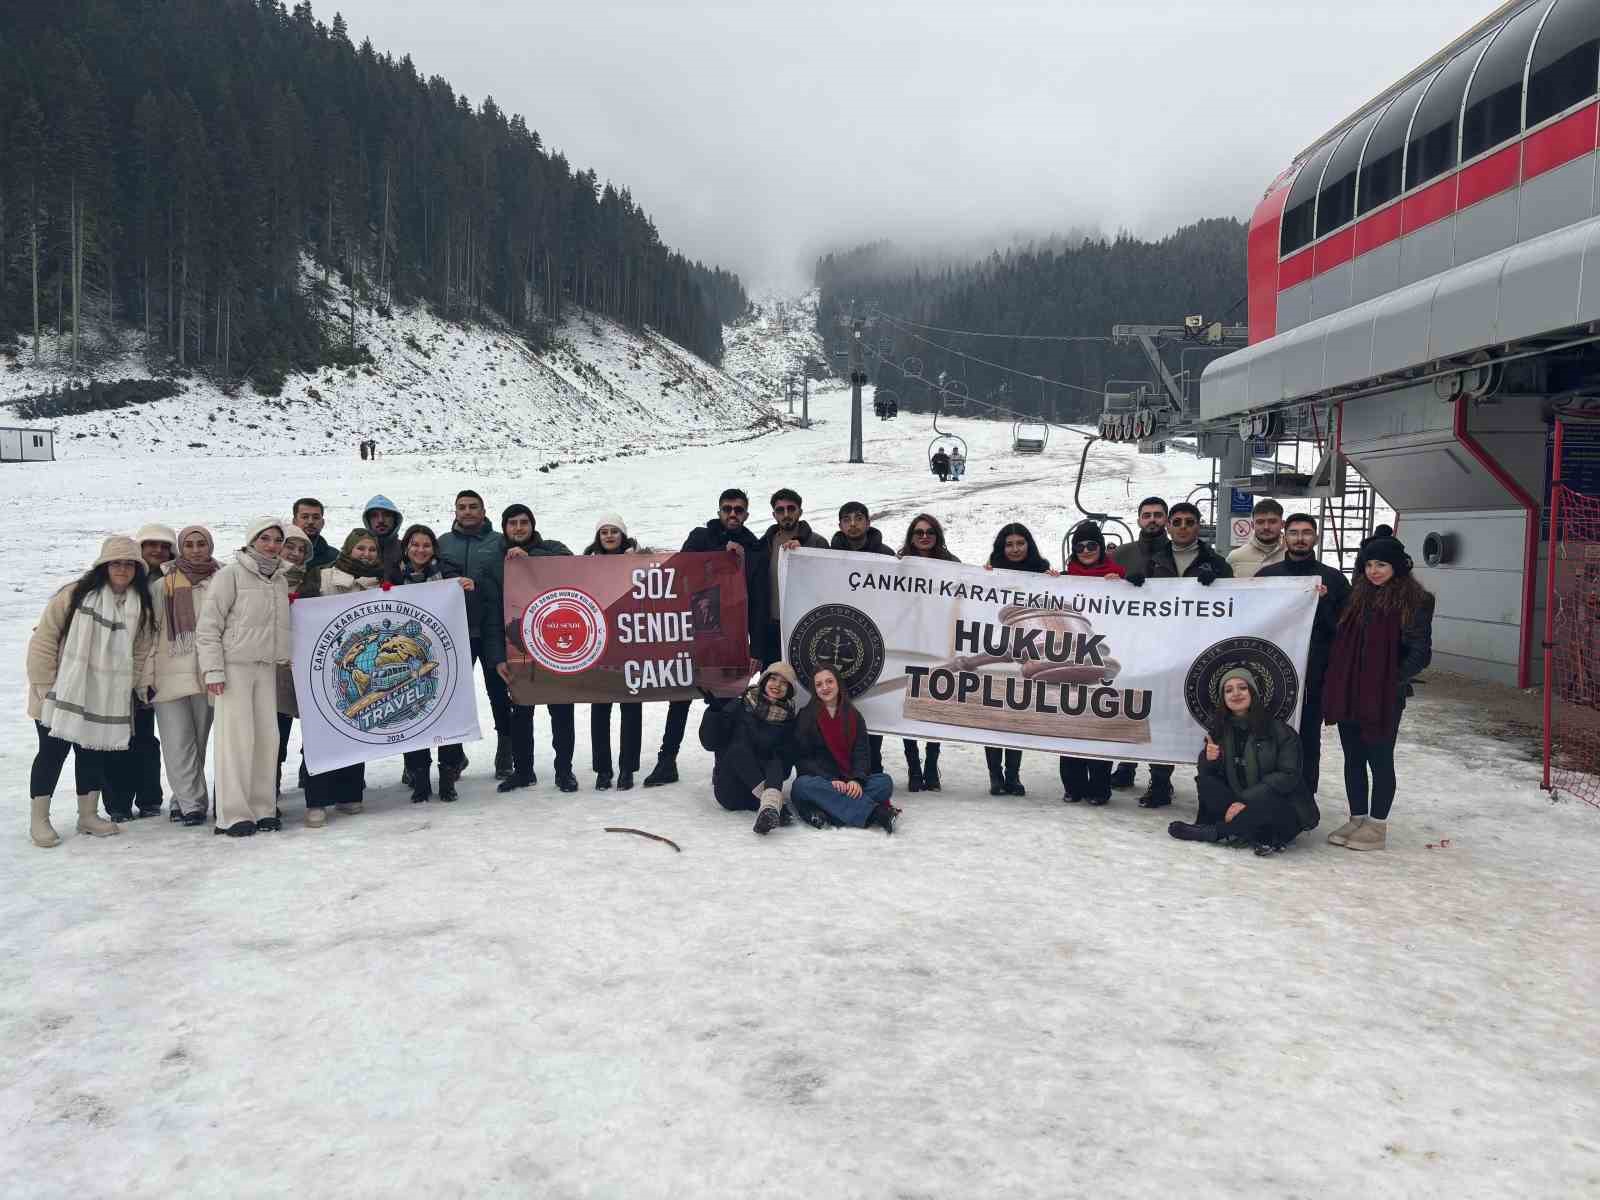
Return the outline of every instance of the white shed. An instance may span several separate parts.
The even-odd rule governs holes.
[[[56,430],[52,428],[8,427],[0,426],[0,462],[54,461],[53,443]]]

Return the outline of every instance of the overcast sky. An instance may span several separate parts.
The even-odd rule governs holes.
[[[798,287],[818,250],[883,237],[902,241],[1001,240],[1086,226],[1156,235],[1203,216],[1247,216],[1265,186],[1307,143],[1494,8],[1493,0],[1213,0],[1206,4],[1129,0],[1114,3],[838,2],[831,0],[625,3],[605,0],[338,0],[354,39],[414,60],[424,74],[441,74],[476,104],[491,94],[503,110],[523,113],[551,149],[633,191],[668,243],[690,255],[736,269],[751,287]],[[316,0],[317,16],[331,22],[334,4]]]

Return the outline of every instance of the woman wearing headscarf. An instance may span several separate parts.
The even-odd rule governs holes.
[[[501,531],[505,546],[505,558],[526,557],[571,556],[572,552],[564,543],[539,534],[532,510],[525,504],[515,503],[503,509]],[[506,792],[535,784],[533,719],[535,706],[512,704],[510,716],[513,774],[498,784],[497,791]],[[573,704],[547,704],[555,762],[556,784],[562,792],[577,792],[579,784],[571,768],[575,745],[575,713]],[[496,666],[497,673],[509,685],[511,681],[510,668],[505,661]],[[520,626],[513,624],[506,629],[508,637],[520,638]]]
[[[301,585],[300,598],[341,595],[385,586],[382,544],[379,536],[363,528],[353,530],[346,536],[339,555],[333,564],[308,571]],[[364,809],[365,763],[359,762],[328,771],[308,775],[305,788],[306,826],[313,829],[325,827],[329,807],[345,815],[360,814]]]
[[[637,702],[619,702],[621,735],[615,780],[617,791],[633,788],[635,772],[639,769],[642,740],[642,704]],[[595,790],[608,790],[613,784],[613,763],[610,732],[611,703],[590,704],[592,766],[596,775]],[[623,518],[617,514],[603,514],[597,521],[594,539],[582,552],[587,555],[649,554],[651,549],[639,545],[629,534]]]
[[[399,565],[389,573],[390,583],[401,586],[456,579],[464,591],[470,592],[475,589],[474,580],[456,573],[454,569],[438,557],[438,538],[429,526],[414,524],[407,528],[401,539],[402,552]],[[458,799],[456,783],[468,763],[460,742],[439,747],[439,800],[452,803]],[[404,756],[406,776],[410,782],[412,803],[427,802],[432,796],[431,781],[432,756],[428,748],[409,751]]]
[[[30,836],[35,844],[46,849],[61,842],[49,820],[51,798],[69,751],[74,753],[79,833],[106,837],[120,832],[116,824],[99,819],[98,806],[110,752],[125,751],[131,737],[135,698],[149,699],[154,639],[153,605],[138,545],[128,537],[106,538],[90,571],[54,594],[29,640],[26,662],[29,691],[27,714],[34,720],[39,744],[30,775]]]
[[[898,553],[899,558],[926,558],[950,562],[961,561],[947,548],[945,534],[940,522],[929,513],[918,513],[909,524],[904,541]],[[919,743],[913,739],[903,739],[908,775],[907,788],[909,792],[942,790],[939,766],[941,743],[928,741],[922,749],[925,754],[919,755]]]
[[[1002,527],[995,537],[990,555],[985,565],[986,570],[1002,569],[1032,573],[1059,574],[1041,554],[1033,536],[1025,525],[1013,522]],[[990,794],[1023,796],[1026,790],[1020,779],[1020,765],[1022,754],[1021,750],[986,747],[985,753],[990,779]]]
[[[172,799],[172,818],[192,827],[205,824],[208,807],[206,772],[207,747],[213,720],[213,707],[200,671],[196,634],[204,600],[213,579],[222,568],[214,557],[214,539],[207,528],[190,524],[178,533],[179,554],[153,586],[157,632],[154,671],[155,712]]]
[[[1318,811],[1303,778],[1300,736],[1292,726],[1271,716],[1262,705],[1258,680],[1248,668],[1239,665],[1225,671],[1220,679],[1219,702],[1197,762],[1198,811],[1195,822],[1171,822],[1168,834],[1181,840],[1215,842],[1227,840],[1254,843],[1259,855],[1283,848],[1303,830],[1317,825]]]
[[[1412,561],[1403,544],[1392,536],[1369,539],[1361,548],[1362,565],[1341,615],[1329,658],[1323,697],[1324,723],[1337,724],[1344,755],[1345,792],[1349,801],[1350,821],[1328,835],[1328,842],[1361,852],[1386,848],[1386,824],[1397,787],[1394,758],[1399,725],[1414,678],[1431,662],[1431,636],[1434,599],[1412,576]]]
[[[216,832],[236,837],[281,829],[274,792],[277,740],[277,666],[290,661],[291,649],[287,589],[280,556],[287,522],[263,516],[250,523],[244,544],[212,578],[203,602],[195,634],[199,664],[206,687],[215,704],[216,769]]]

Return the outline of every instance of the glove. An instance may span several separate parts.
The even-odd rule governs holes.
[[[1208,562],[1202,562],[1197,569],[1195,577],[1202,586],[1209,586],[1213,584],[1216,578],[1215,568]]]
[[[1146,581],[1146,575],[1142,572],[1135,571],[1127,574],[1126,579],[1128,583],[1136,587],[1142,587]]]

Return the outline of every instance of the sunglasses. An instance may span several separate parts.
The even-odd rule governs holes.
[[[917,528],[912,531],[912,537],[922,538],[923,537],[932,538],[938,536],[934,530],[927,528]]]
[[[729,505],[725,504],[721,506],[721,513],[728,515],[743,515],[748,511],[746,506],[740,505]]]
[[[1170,518],[1168,523],[1173,526],[1180,527],[1195,526],[1198,522],[1193,517],[1176,517]]]
[[[1074,554],[1080,554],[1089,551],[1099,552],[1102,548],[1099,543],[1085,542],[1074,544]]]

